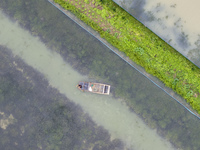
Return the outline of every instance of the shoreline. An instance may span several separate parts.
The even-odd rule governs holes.
[[[165,86],[158,78],[146,72],[144,68],[138,65],[134,62],[127,56],[122,52],[121,52],[116,48],[110,44],[110,43],[100,36],[100,34],[82,21],[72,13],[70,11],[63,8],[52,0],[48,0],[48,1],[72,20],[80,26],[89,33],[96,38],[113,52],[121,58],[131,66],[138,71],[152,82],[158,87],[164,91],[164,92],[170,96],[177,102],[181,105],[192,114],[198,118],[199,120],[200,118],[200,114],[199,114],[194,110],[191,107],[184,99],[170,88]]]

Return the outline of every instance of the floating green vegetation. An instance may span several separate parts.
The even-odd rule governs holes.
[[[124,53],[132,60],[143,67],[144,67],[147,72],[155,76],[161,80],[165,85],[171,88],[185,99],[191,106],[195,110],[200,114],[200,84],[198,83],[200,75],[200,69],[183,56],[148,29],[129,14],[117,5],[117,4],[110,0],[105,1],[103,0],[92,0],[88,1],[76,0],[55,0],[53,1],[59,4],[65,9],[69,10],[75,14],[79,18],[94,29],[99,32],[99,34],[114,46]]]

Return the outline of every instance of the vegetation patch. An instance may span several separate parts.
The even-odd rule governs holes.
[[[144,67],[147,72],[155,76],[161,80],[166,86],[171,88],[185,99],[191,106],[195,110],[200,114],[200,86],[198,82],[198,78],[200,77],[200,69],[183,56],[152,32],[134,18],[115,3],[110,0],[105,1],[103,0],[54,0],[54,2],[58,3],[65,9],[69,10],[73,13],[79,18],[94,29],[99,32],[99,34],[114,46],[124,53],[132,60],[143,67]]]

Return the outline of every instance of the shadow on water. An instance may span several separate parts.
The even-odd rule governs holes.
[[[185,149],[199,149],[200,131],[199,125],[199,120],[193,116],[184,109],[171,98],[139,73],[123,61],[95,39],[52,6],[42,1],[33,1],[17,3],[15,5],[10,1],[4,1],[1,5],[5,13],[15,19],[33,35],[39,36],[46,46],[56,51],[61,55],[65,62],[60,63],[56,53],[42,53],[44,48],[37,45],[39,41],[35,42],[33,37],[29,38],[30,43],[26,40],[29,35],[21,39],[14,39],[6,33],[11,35],[10,28],[7,29],[9,32],[4,32],[7,39],[4,38],[1,42],[22,57],[34,67],[45,74],[51,85],[57,88],[62,93],[67,93],[66,96],[83,107],[86,112],[88,112],[95,122],[99,124],[104,123],[104,127],[109,130],[112,136],[119,137],[124,137],[123,140],[128,140],[127,143],[131,143],[136,147],[149,149],[152,146],[156,146],[152,149],[162,149],[169,147],[161,144],[163,142],[154,142],[150,141],[157,138],[154,131],[150,130],[142,123],[138,117],[127,111],[126,105],[122,105],[121,102],[125,102],[130,108],[130,109],[138,114],[148,126],[156,130],[159,134],[172,142],[176,146]],[[112,85],[112,93],[117,99],[110,97],[98,96],[77,91],[73,85],[80,80],[89,80],[104,82]],[[81,76],[79,72],[90,77],[89,78]],[[11,8],[14,6],[19,5],[17,10]],[[22,35],[22,32],[13,31],[17,34]],[[65,63],[66,62],[70,63],[73,69]],[[31,52],[27,54],[26,48]],[[145,140],[149,137],[151,140]],[[74,71],[75,68],[79,73]],[[24,41],[28,42],[21,44]],[[119,117],[112,117],[114,115]]]

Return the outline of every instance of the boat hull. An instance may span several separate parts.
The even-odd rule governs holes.
[[[108,95],[110,94],[110,85],[100,83],[88,82],[79,82],[78,87],[80,90],[89,92],[94,93]]]

